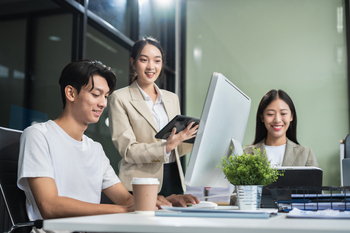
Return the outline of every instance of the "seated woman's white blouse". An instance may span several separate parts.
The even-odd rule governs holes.
[[[282,166],[283,161],[286,148],[286,144],[279,146],[269,146],[265,145],[266,153],[267,157],[270,162],[271,167],[277,166]]]

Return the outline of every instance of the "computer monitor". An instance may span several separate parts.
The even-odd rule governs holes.
[[[215,72],[212,76],[202,113],[198,130],[185,176],[185,184],[194,187],[226,187],[230,184],[226,179],[221,169],[217,167],[220,163],[223,156],[229,156],[231,153],[230,146],[234,147],[235,153],[241,154],[243,152],[242,148],[242,144],[249,116],[251,104],[251,99],[221,74]]]

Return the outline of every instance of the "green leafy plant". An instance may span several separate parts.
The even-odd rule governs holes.
[[[246,154],[245,152],[241,155],[232,155],[227,158],[223,157],[218,167],[221,168],[225,176],[231,184],[236,185],[261,185],[266,186],[274,182],[278,179],[278,176],[283,176],[283,171],[278,171],[276,167],[271,167],[265,151],[262,154],[260,149],[253,148],[254,154]]]

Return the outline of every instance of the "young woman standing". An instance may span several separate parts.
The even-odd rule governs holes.
[[[166,197],[171,194],[183,194],[185,190],[185,186],[183,182],[184,176],[180,161],[180,157],[191,151],[192,145],[182,142],[188,139],[195,137],[198,126],[191,128],[192,124],[182,131],[177,133],[175,128],[167,140],[156,139],[155,134],[161,129],[174,117],[180,113],[179,101],[177,95],[171,92],[159,89],[155,82],[160,77],[163,75],[163,67],[164,55],[163,50],[158,41],[152,38],[145,38],[136,42],[132,47],[130,60],[132,77],[130,86],[115,91],[109,98],[109,106],[110,110],[109,115],[112,140],[119,152],[122,158],[120,168],[119,177],[126,188],[130,191],[132,191],[130,183],[133,177],[152,177],[156,178],[160,181],[159,194]],[[199,202],[197,198],[195,202]]]

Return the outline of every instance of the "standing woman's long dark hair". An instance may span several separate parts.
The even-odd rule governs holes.
[[[258,108],[256,118],[256,127],[255,138],[253,144],[257,144],[258,143],[267,137],[267,130],[264,123],[262,121],[263,113],[266,108],[270,103],[278,98],[279,99],[283,100],[289,107],[291,111],[291,113],[293,117],[293,121],[291,121],[288,129],[286,133],[286,137],[290,140],[297,144],[299,144],[297,140],[297,116],[295,108],[292,100],[288,94],[282,90],[276,90],[272,89],[265,94],[261,100],[259,105]]]
[[[132,58],[135,64],[137,59],[139,58],[142,51],[145,46],[145,45],[149,44],[154,46],[158,48],[161,53],[162,57],[162,64],[164,64],[164,51],[159,42],[155,39],[151,37],[145,37],[135,42],[131,49],[130,59],[131,58]],[[131,61],[130,63],[130,72],[129,85],[134,82],[137,78],[137,75],[132,63]],[[164,70],[162,66],[162,69],[160,73],[158,78],[162,79],[164,74]]]

